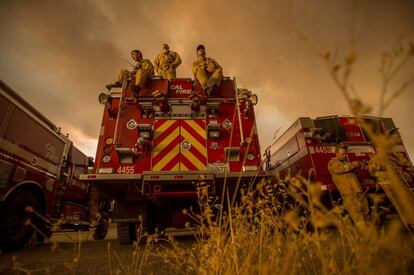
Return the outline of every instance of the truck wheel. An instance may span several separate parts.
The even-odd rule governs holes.
[[[137,238],[136,233],[136,224],[134,223],[117,223],[117,234],[118,240],[120,244],[132,244],[136,239]]]
[[[39,203],[35,196],[27,191],[18,191],[10,196],[6,201],[1,215],[0,230],[0,248],[3,250],[13,250],[22,248],[29,242],[33,235],[34,229],[28,221],[36,225],[35,214],[25,211],[28,206],[39,212]]]
[[[108,213],[106,212],[100,212],[101,217],[100,218],[98,226],[96,227],[93,235],[93,239],[96,240],[101,240],[105,239],[106,236],[108,231],[109,226],[109,222]]]

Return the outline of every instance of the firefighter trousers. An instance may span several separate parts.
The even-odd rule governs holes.
[[[145,83],[147,79],[151,77],[151,70],[140,69],[136,71],[133,71],[131,72],[125,69],[121,70],[116,81],[122,83],[124,79],[124,78],[135,77],[135,85],[140,86],[138,87],[143,88],[143,86]]]
[[[198,69],[195,74],[195,77],[198,81],[203,89],[205,90],[215,85],[220,85],[222,78],[223,80],[223,75],[221,70],[216,70],[211,74],[206,71],[202,69]]]
[[[344,208],[348,211],[348,212],[355,225],[359,228],[366,226],[369,219],[369,210],[368,201],[364,194],[361,192],[356,193],[341,194],[343,201]]]
[[[175,79],[176,77],[176,70],[172,68],[168,68],[170,69],[164,69],[160,71],[160,76],[161,76],[165,79],[172,80],[170,79]]]

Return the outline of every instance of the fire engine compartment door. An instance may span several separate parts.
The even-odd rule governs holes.
[[[192,171],[207,170],[206,128],[205,124],[205,120],[161,120],[154,120],[154,133],[152,157],[152,171]]]
[[[205,120],[196,119],[194,120],[181,120],[180,134],[181,138],[180,151],[180,171],[186,171],[207,170],[207,154],[206,125]]]

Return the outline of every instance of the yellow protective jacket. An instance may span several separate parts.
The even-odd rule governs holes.
[[[328,163],[328,169],[332,177],[334,183],[338,189],[341,195],[362,192],[362,190],[358,178],[354,172],[355,166],[349,162],[339,160],[334,157]]]
[[[154,75],[154,67],[151,62],[147,59],[143,59],[141,62],[137,63],[133,70],[135,72],[136,72],[140,70],[149,72],[151,76]]]
[[[182,62],[182,61],[178,53],[171,51],[167,51],[169,52],[162,52],[154,59],[155,72],[160,75],[167,70],[171,69],[171,68],[175,70]]]
[[[193,64],[192,70],[194,75],[196,75],[198,70],[204,70],[207,74],[211,76],[214,72],[218,70],[218,71],[222,72],[222,67],[213,59],[208,57],[204,58],[202,57],[198,57],[197,61],[194,61]]]

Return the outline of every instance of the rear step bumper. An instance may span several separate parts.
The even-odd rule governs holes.
[[[193,196],[197,196],[203,188],[207,188],[208,194],[215,194],[216,189],[216,185],[224,182],[226,178],[232,182],[236,182],[240,177],[245,178],[251,178],[251,179],[264,177],[266,173],[262,171],[256,172],[243,172],[215,173],[212,171],[147,171],[141,174],[84,174],[80,175],[80,179],[96,185],[98,189],[108,196],[116,200],[145,200],[149,198],[160,197]]]

